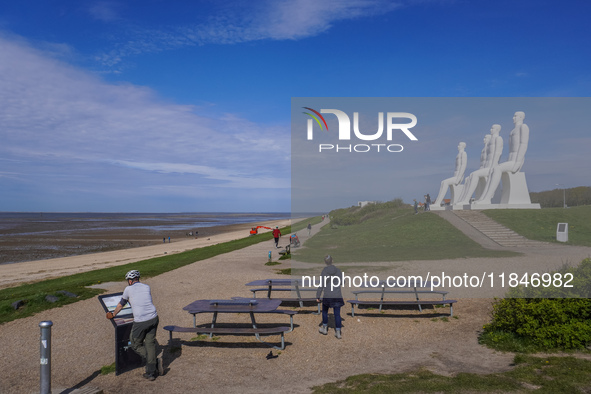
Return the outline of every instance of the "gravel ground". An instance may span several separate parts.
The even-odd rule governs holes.
[[[216,341],[190,341],[192,334],[176,334],[171,347],[168,343],[168,333],[160,327],[172,324],[186,326],[192,325],[192,317],[181,308],[199,298],[226,298],[251,295],[244,284],[252,280],[279,276],[273,270],[289,265],[265,266],[269,249],[278,257],[271,241],[192,264],[144,281],[151,286],[154,301],[160,317],[160,326],[157,339],[159,352],[163,357],[166,374],[151,382],[142,378],[143,367],[118,375],[100,375],[100,367],[114,363],[114,332],[96,298],[40,313],[32,317],[0,325],[1,372],[0,393],[34,393],[39,387],[39,321],[53,320],[52,343],[52,386],[57,392],[80,387],[97,387],[108,393],[142,392],[147,393],[235,393],[252,393],[269,392],[306,393],[313,386],[342,379],[354,374],[403,372],[423,367],[440,374],[449,375],[459,372],[489,373],[510,370],[513,354],[497,352],[479,345],[477,339],[482,326],[489,321],[492,300],[488,298],[460,298],[450,291],[450,298],[458,299],[453,318],[441,320],[449,309],[425,310],[421,313],[414,310],[388,310],[383,313],[364,311],[353,318],[347,305],[343,309],[344,326],[342,340],[337,340],[332,329],[327,337],[318,333],[320,317],[312,314],[316,307],[301,308],[294,319],[297,326],[293,333],[286,334],[287,347],[275,359],[265,359],[271,349],[250,336],[243,337],[225,336]],[[524,250],[525,256],[514,259],[460,259],[454,262],[457,270],[475,265],[517,268],[557,266],[566,260],[576,263],[591,254],[591,249],[550,245],[547,250]],[[288,322],[287,316],[262,315],[257,322]],[[123,291],[125,282],[108,284],[109,292]],[[206,323],[211,316],[198,316],[198,323]],[[219,322],[228,321],[226,316],[220,315]],[[305,241],[306,233],[300,232],[300,240]],[[249,316],[238,316],[246,322]],[[269,336],[268,341],[281,338]],[[288,243],[285,236],[280,244]]]

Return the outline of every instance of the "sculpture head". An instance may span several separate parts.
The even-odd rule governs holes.
[[[513,118],[514,124],[522,124],[525,117],[525,113],[521,111],[516,111]]]
[[[460,152],[464,150],[466,146],[466,143],[464,142],[460,142],[458,146],[458,151],[460,151]]]
[[[486,134],[484,138],[484,143],[486,144],[490,141],[491,137],[491,134]]]
[[[490,131],[491,135],[498,135],[500,133],[501,127],[501,126],[497,124],[493,124]]]

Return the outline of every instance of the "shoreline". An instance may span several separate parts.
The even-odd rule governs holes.
[[[174,242],[191,238],[195,232],[199,232],[199,236],[209,236],[228,231],[228,226],[263,222],[292,218],[287,214],[144,214],[81,214],[48,213],[40,215],[18,213],[13,216],[0,213],[0,265],[58,258],[162,244],[168,241]]]
[[[258,225],[263,225],[269,227],[279,226],[281,228],[291,224],[291,219],[276,220],[209,227],[206,235],[195,237],[184,237],[179,240],[174,240],[170,243],[160,243],[144,246],[125,248],[103,252],[81,254],[63,257],[0,264],[0,289],[17,286],[21,284],[39,281],[84,272],[126,264],[155,257],[179,253],[188,250],[199,248],[248,237],[251,228]],[[259,234],[272,230],[260,229]]]

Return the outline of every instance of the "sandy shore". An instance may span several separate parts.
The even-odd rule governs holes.
[[[21,283],[31,282],[83,272],[101,268],[105,268],[129,263],[150,258],[177,253],[192,249],[230,241],[248,236],[250,230],[253,225],[260,225],[273,228],[277,225],[281,228],[290,225],[291,220],[274,220],[270,221],[223,226],[207,230],[214,235],[205,235],[194,237],[173,238],[172,243],[159,243],[155,245],[132,248],[99,253],[92,253],[83,255],[8,264],[0,264],[0,289],[17,285]],[[259,229],[259,233],[269,232],[271,230]]]
[[[163,356],[166,374],[151,382],[142,378],[143,369],[139,368],[117,376],[113,374],[100,375],[100,367],[114,363],[114,331],[96,298],[40,313],[34,316],[0,325],[1,372],[0,393],[30,393],[39,389],[39,321],[53,320],[52,342],[52,387],[58,392],[84,387],[96,387],[107,393],[252,393],[269,392],[308,393],[311,387],[361,373],[398,373],[424,368],[440,374],[451,375],[460,372],[490,373],[511,370],[514,354],[493,351],[478,344],[479,331],[490,320],[491,299],[459,298],[454,310],[455,318],[443,319],[449,312],[448,308],[431,310],[387,310],[382,314],[365,310],[352,318],[348,305],[343,308],[344,327],[342,340],[337,340],[331,328],[327,337],[318,333],[320,317],[313,314],[315,307],[299,308],[294,320],[297,328],[286,336],[287,347],[275,359],[265,359],[270,349],[251,337],[224,336],[217,340],[192,341],[194,334],[176,334],[172,344],[168,344],[168,332],[161,328],[166,325],[191,326],[193,317],[181,309],[196,299],[250,296],[250,291],[243,285],[252,280],[279,276],[274,269],[287,267],[289,263],[271,267],[265,266],[268,250],[272,251],[275,260],[278,256],[271,240],[233,252],[207,259],[146,280],[150,286],[160,319],[158,352]],[[575,258],[591,248],[558,248],[553,252],[532,250],[519,261],[533,265],[546,257],[549,262],[560,255]],[[490,264],[506,264],[510,259],[483,260],[459,258],[457,265]],[[287,316],[263,315],[257,318],[258,322],[289,323]],[[238,321],[248,322],[248,316],[219,316],[218,322]],[[108,284],[108,292],[122,292],[126,284],[122,281]],[[211,315],[198,315],[198,325],[210,322]],[[307,234],[299,232],[300,241],[305,242]],[[267,341],[279,341],[279,336],[269,337]],[[320,225],[315,225],[312,236],[319,230]],[[288,242],[285,236],[279,244],[284,245]],[[223,239],[233,238],[228,233]]]

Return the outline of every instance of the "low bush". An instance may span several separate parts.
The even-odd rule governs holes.
[[[536,298],[506,298],[497,300],[493,306],[492,321],[486,325],[480,339],[486,345],[500,350],[515,351],[532,351],[582,349],[591,344],[591,300],[587,298],[541,298],[546,296],[554,297],[570,295],[580,297],[588,297],[589,282],[591,284],[591,259],[586,259],[576,268],[564,268],[558,271],[563,274],[569,272],[573,274],[573,288],[556,288],[552,286],[544,287],[519,286],[508,293],[508,297],[519,297],[532,296]]]

